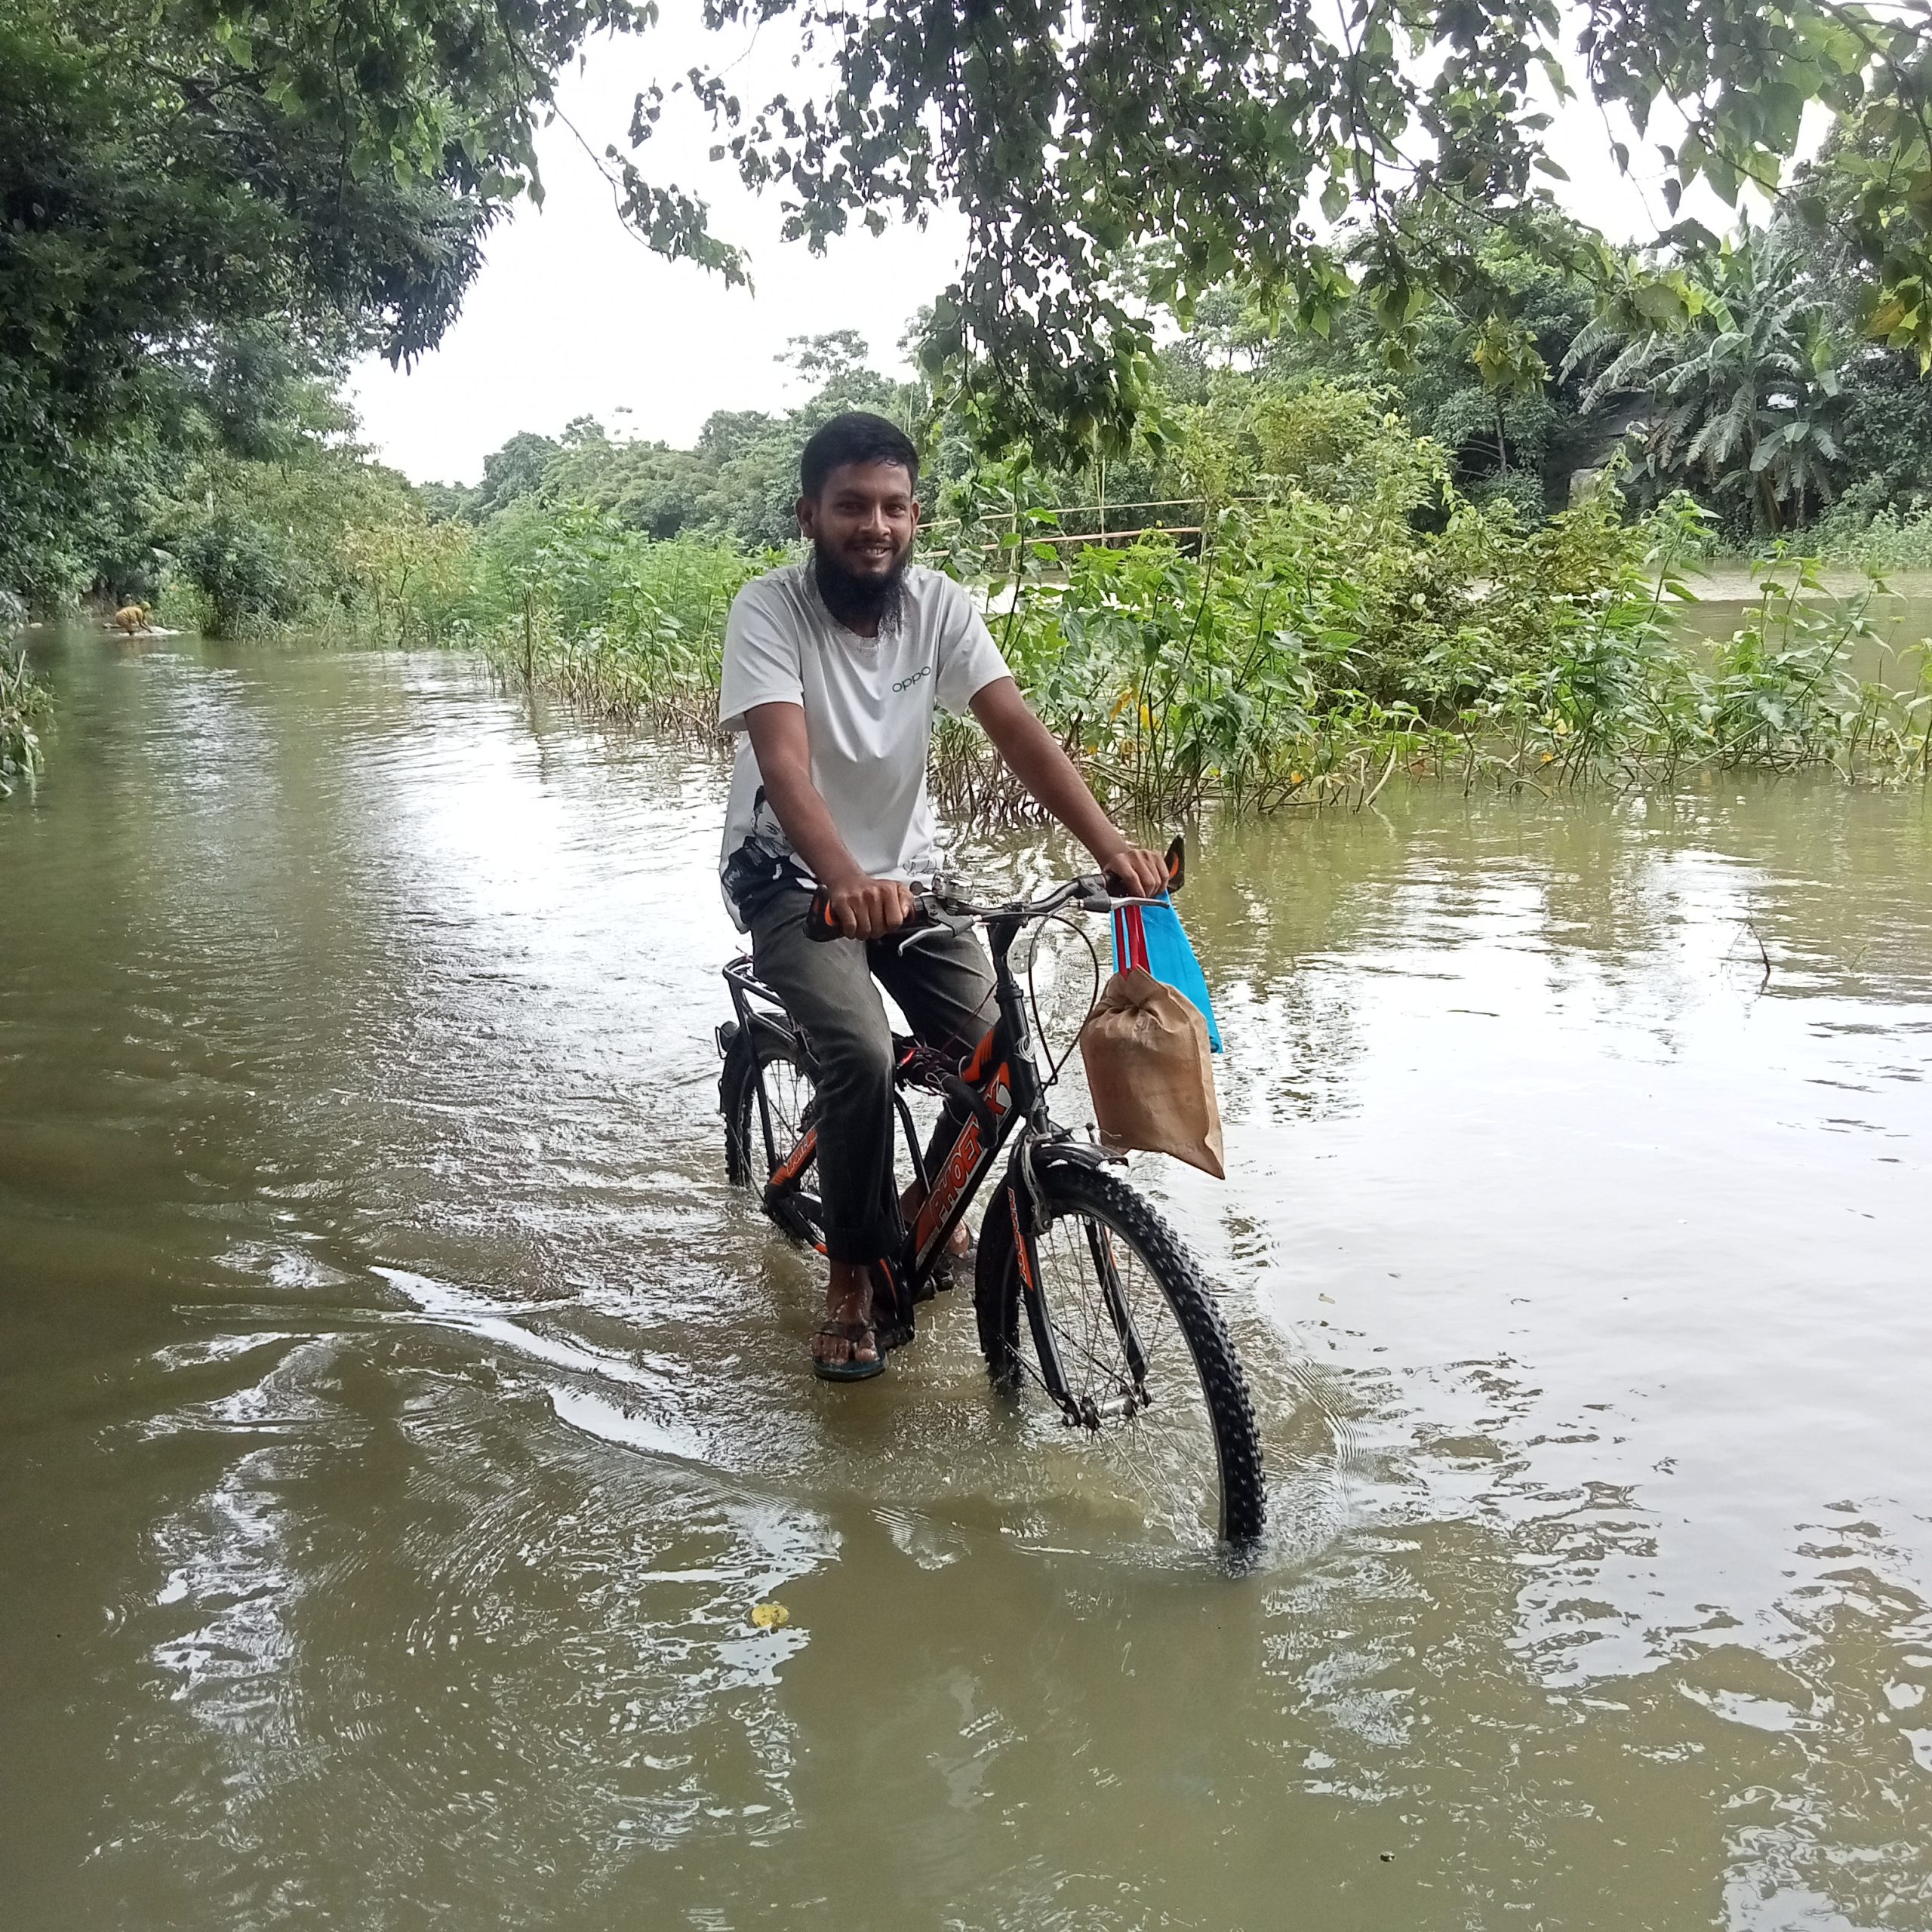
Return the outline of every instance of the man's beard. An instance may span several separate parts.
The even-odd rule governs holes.
[[[820,595],[834,620],[850,629],[864,623],[875,624],[881,631],[896,627],[903,606],[904,575],[911,553],[909,543],[883,576],[859,575],[848,570],[820,540],[814,539],[813,577]]]

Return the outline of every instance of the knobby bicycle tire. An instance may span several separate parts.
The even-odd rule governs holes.
[[[720,1080],[720,1110],[724,1121],[728,1177],[734,1183],[762,1191],[770,1174],[758,1104],[758,1081],[761,1072],[788,1065],[814,1086],[814,1097],[799,1121],[785,1124],[801,1131],[816,1107],[815,1072],[808,1059],[796,1044],[775,1031],[762,1028],[739,1035],[732,1042]],[[809,1234],[804,1226],[786,1226],[785,1231],[799,1238],[816,1240],[821,1231],[817,1199],[810,1196],[805,1218],[814,1224]]]
[[[1266,1510],[1261,1451],[1246,1379],[1220,1314],[1192,1257],[1162,1217],[1118,1174],[1083,1164],[1058,1161],[1036,1168],[1042,1204],[1050,1219],[1099,1223],[1134,1251],[1161,1292],[1184,1342],[1211,1427],[1218,1491],[1220,1535],[1236,1546],[1254,1542],[1264,1531]],[[1027,1353],[1035,1349],[1029,1321],[1023,1319],[1023,1291],[1008,1183],[995,1191],[982,1229],[974,1295],[980,1343],[995,1384],[1017,1392],[1038,1375]],[[1186,1400],[1185,1393],[1171,1386],[1152,1391],[1155,1402]],[[1186,1371],[1169,1363],[1168,1382]],[[1133,1424],[1101,1425],[1096,1434]],[[1054,1298],[1043,1279],[1049,1309]]]

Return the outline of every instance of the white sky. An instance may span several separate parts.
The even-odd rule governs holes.
[[[749,251],[755,292],[729,288],[702,269],[659,260],[620,226],[604,178],[561,121],[539,140],[546,199],[540,211],[525,205],[490,238],[486,263],[442,346],[407,373],[374,359],[355,371],[351,388],[367,442],[414,480],[476,481],[485,456],[521,429],[553,434],[577,415],[594,414],[611,431],[688,446],[713,409],[780,408],[801,400],[807,389],[775,361],[790,337],[852,328],[869,342],[876,366],[900,373],[897,344],[913,312],[956,275],[964,223],[945,211],[924,231],[897,226],[876,239],[860,229],[820,257],[780,240],[777,198],[749,196],[727,167],[709,163],[711,128],[677,95],[638,162],[651,178],[688,187],[710,201],[714,231]],[[654,33],[594,42],[583,68],[559,90],[562,108],[595,151],[625,143],[634,96],[654,77],[666,84],[695,63],[741,56],[731,78],[748,106],[781,88],[802,94],[782,20],[759,41],[706,35],[690,0],[666,0],[664,23]],[[1577,214],[1619,239],[1652,234],[1666,218],[1656,185],[1663,171],[1625,129],[1637,171],[1629,180],[1616,174],[1603,118],[1588,100],[1559,109],[1548,146],[1572,180],[1556,192]],[[1734,217],[1706,190],[1687,198],[1685,211],[1721,229]]]

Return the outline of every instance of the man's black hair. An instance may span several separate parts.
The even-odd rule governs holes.
[[[919,471],[918,451],[909,437],[891,420],[870,412],[851,411],[833,417],[814,432],[804,446],[801,455],[801,483],[803,495],[816,501],[832,471],[847,465],[886,463],[905,467],[915,489]]]

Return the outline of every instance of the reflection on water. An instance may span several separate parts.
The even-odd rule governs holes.
[[[55,657],[60,740],[40,793],[0,810],[0,1630],[6,1679],[0,1856],[21,1925],[1110,1926],[1572,1927],[1921,1927],[1932,1920],[1932,1455],[1924,1414],[1932,826],[1924,798],[1719,780],[1673,800],[1466,801],[1446,789],[1383,795],[1373,811],[1198,831],[1186,912],[1221,1003],[1229,1182],[1150,1161],[1139,1171],[1219,1280],[1263,1407],[1280,1535],[1254,1575],[1162,1557],[1032,1462],[986,1395],[968,1309],[949,1303],[882,1385],[838,1392],[804,1371],[813,1277],[723,1184],[715,1107],[717,965],[733,943],[710,883],[721,787],[702,758],[521,713],[456,660],[282,656],[177,645],[132,657],[78,638]],[[1054,848],[1026,835],[968,850],[990,878],[1050,870]],[[1054,1010],[1077,1014],[1084,952],[1042,970]]]

